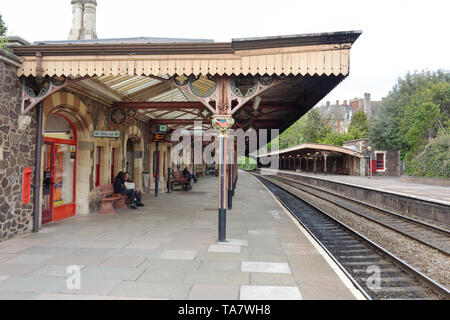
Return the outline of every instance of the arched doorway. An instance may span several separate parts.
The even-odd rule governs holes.
[[[76,211],[76,180],[77,158],[77,132],[74,125],[65,115],[58,113],[54,113],[47,117],[44,130],[43,172],[43,179],[42,224],[46,224],[51,222],[60,220],[75,215]]]

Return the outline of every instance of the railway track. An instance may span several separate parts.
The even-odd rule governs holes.
[[[450,255],[450,231],[441,228],[415,219],[404,216],[382,208],[340,195],[334,193],[317,187],[305,184],[301,182],[286,178],[277,176],[270,176],[271,178],[310,194],[318,198],[363,217],[385,227],[390,229],[448,255]]]
[[[393,255],[354,230],[318,208],[284,188],[277,181],[266,176],[254,175],[268,188],[327,252],[365,297],[369,299],[450,299],[450,293],[447,289]]]

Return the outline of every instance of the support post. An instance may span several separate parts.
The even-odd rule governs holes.
[[[317,158],[315,154],[314,157],[314,174],[317,174]]]
[[[43,111],[43,105],[41,101],[37,105],[38,120],[37,127],[36,151],[35,170],[35,182],[33,186],[34,190],[33,227],[33,232],[39,232],[40,193],[41,177],[41,165],[42,143],[42,133]]]
[[[233,151],[231,143],[235,141],[231,139],[233,138],[232,137],[228,137],[227,142],[227,159],[228,165],[227,163],[228,173],[228,179],[227,183],[228,195],[228,209],[232,211],[232,190],[233,178],[232,163],[232,159],[234,159]]]
[[[219,207],[218,211],[219,217],[219,242],[226,242],[226,201],[227,179],[226,170],[227,166],[226,161],[226,140],[227,140],[225,135],[221,135],[219,138],[219,157],[220,155],[219,163]]]
[[[324,173],[326,176],[327,172],[327,157],[328,153],[324,153]]]
[[[155,179],[155,197],[158,197],[159,190],[159,142],[156,142],[156,151],[155,168],[156,172]]]
[[[228,149],[227,140],[227,130],[232,127],[234,121],[231,115],[231,102],[229,99],[229,89],[230,85],[228,77],[220,77],[218,80],[218,100],[217,106],[219,115],[213,116],[212,122],[213,126],[219,133],[219,204],[218,208],[219,222],[219,232],[218,237],[219,242],[226,242],[226,218],[227,196],[228,185],[227,182],[227,147]]]

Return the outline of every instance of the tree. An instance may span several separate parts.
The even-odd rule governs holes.
[[[304,142],[318,142],[321,137],[323,133],[322,131],[323,129],[323,122],[319,111],[315,109],[312,109],[307,115],[306,120],[306,124],[303,130],[302,134]]]
[[[348,132],[349,140],[357,139],[366,138],[368,131],[368,123],[367,118],[364,112],[360,110],[360,111],[356,112],[353,116],[350,123]]]
[[[1,14],[0,15],[0,36],[5,36],[8,29],[3,20]]]
[[[447,131],[449,123],[450,87],[450,75],[448,71],[439,70],[435,72],[425,71],[413,74],[408,73],[404,78],[400,78],[384,101],[379,114],[369,125],[369,139],[374,146],[379,149],[400,150],[402,159],[410,158],[421,152],[429,139],[435,137],[440,130]]]
[[[450,179],[450,134],[446,134],[442,132],[436,138],[431,140],[429,144],[425,148],[417,157],[412,160],[406,168],[406,173],[410,175],[429,177],[436,177],[446,179]]]

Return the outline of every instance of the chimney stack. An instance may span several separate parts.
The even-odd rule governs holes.
[[[86,40],[97,39],[96,28],[96,10],[97,4],[96,0],[71,0],[72,8],[72,27],[69,36],[69,40]]]
[[[329,107],[331,103],[329,102],[331,101],[327,101],[326,104],[327,107]]]
[[[368,118],[370,118],[372,116],[371,107],[371,94],[369,93],[365,93],[364,95],[363,110],[367,117]]]

